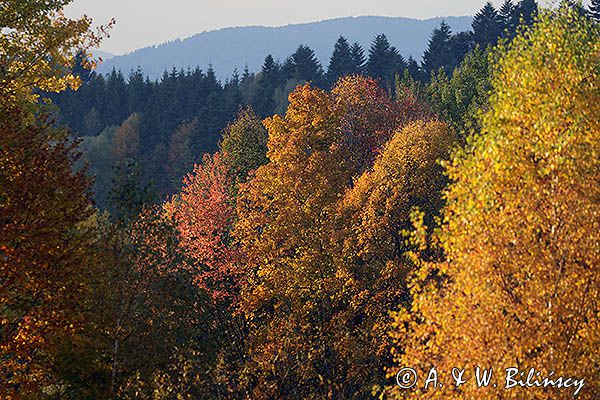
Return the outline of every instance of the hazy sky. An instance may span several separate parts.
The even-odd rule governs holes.
[[[441,16],[452,16],[472,15],[483,6],[485,0],[296,0],[292,1],[274,0],[165,0],[75,0],[67,9],[67,16],[76,17],[85,14],[93,18],[95,24],[103,24],[113,17],[118,21],[111,33],[111,37],[104,42],[101,49],[116,54],[121,54],[142,47],[178,38],[184,38],[203,31],[233,26],[256,25],[276,26],[302,22],[309,22],[338,17],[368,15],[395,16],[411,17],[420,19]],[[498,6],[504,1],[496,0],[492,4]]]

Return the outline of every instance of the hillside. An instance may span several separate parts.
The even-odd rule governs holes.
[[[127,72],[140,66],[152,78],[158,78],[165,69],[194,67],[199,66],[204,69],[211,63],[220,79],[228,78],[236,67],[240,72],[246,64],[251,71],[257,71],[261,66],[265,56],[270,53],[276,59],[283,61],[302,43],[314,49],[321,63],[326,67],[335,41],[341,35],[346,36],[350,42],[358,42],[367,50],[375,35],[384,33],[395,47],[407,58],[411,55],[419,61],[433,30],[444,20],[449,24],[454,32],[470,29],[472,17],[444,17],[421,20],[397,17],[364,16],[334,19],[317,22],[274,27],[251,26],[247,27],[235,27],[200,33],[186,39],[168,42],[160,45],[143,48],[124,55],[114,57],[99,65],[98,72],[107,73],[114,68]]]

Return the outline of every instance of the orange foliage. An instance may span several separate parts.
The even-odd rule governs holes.
[[[224,162],[221,154],[217,153],[213,156],[205,155],[202,163],[195,166],[193,171],[184,178],[182,192],[172,200],[170,205],[180,237],[181,242],[192,262],[198,285],[210,293],[215,301],[234,300],[237,296],[239,280],[244,271],[234,261],[238,259],[238,253],[231,245],[230,233],[235,218],[235,208],[231,195],[233,183],[229,168]]]

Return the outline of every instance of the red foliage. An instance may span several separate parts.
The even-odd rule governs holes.
[[[207,291],[215,301],[234,301],[237,297],[239,280],[242,273],[237,267],[238,252],[231,244],[230,232],[235,218],[235,208],[231,191],[233,186],[228,167],[223,161],[221,154],[217,153],[212,156],[204,155],[202,164],[195,165],[194,170],[184,178],[182,191],[172,202],[175,222],[180,235],[181,244],[193,261],[193,267],[198,285]]]

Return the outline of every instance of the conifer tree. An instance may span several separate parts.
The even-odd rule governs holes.
[[[138,67],[135,71],[131,71],[127,81],[127,95],[126,95],[128,106],[128,110],[130,113],[137,112],[142,112],[145,104],[150,93],[148,86],[148,82],[145,81],[143,71]]]
[[[452,57],[454,64],[453,69],[457,62],[458,63],[472,50],[475,45],[473,37],[475,37],[471,31],[464,31],[451,35],[449,44]]]
[[[363,74],[365,69],[366,59],[364,54],[364,50],[359,43],[355,42],[350,48],[350,52],[352,57],[354,69],[353,74]]]
[[[428,47],[424,52],[422,65],[427,74],[431,74],[441,68],[444,68],[446,74],[450,74],[455,62],[450,46],[451,30],[448,24],[444,20],[440,26],[434,30],[429,40]]]
[[[356,67],[352,55],[349,43],[345,37],[341,36],[340,37],[335,44],[328,68],[327,75],[327,80],[329,85],[333,85],[337,80],[340,77],[355,73]]]
[[[516,14],[516,7],[512,0],[505,0],[504,2],[498,11],[498,15],[502,24],[502,28],[504,37],[511,37],[514,35],[518,21],[515,16]]]
[[[274,79],[279,72],[280,68],[279,64],[275,61],[271,54],[266,56],[262,66],[261,71],[264,77],[270,79],[270,80]],[[278,82],[272,82],[275,84]]]
[[[304,45],[300,45],[291,57],[294,68],[294,78],[300,81],[319,83],[323,73],[322,68],[319,62],[316,58],[314,51],[309,47]]]
[[[129,115],[128,110],[129,108],[127,102],[127,85],[124,77],[121,71],[117,71],[113,69],[106,79],[106,96],[105,100],[106,114],[108,118],[108,125],[118,125]]]
[[[370,76],[381,80],[383,86],[389,89],[394,81],[396,73],[401,73],[406,67],[406,63],[395,47],[391,46],[387,38],[384,34],[381,34],[376,36],[369,51],[369,59],[367,65],[367,70]]]
[[[589,14],[596,22],[600,22],[600,0],[591,0],[589,6]]]
[[[483,8],[475,15],[472,24],[475,42],[480,45],[480,47],[484,49],[489,45],[495,45],[502,32],[502,21],[497,11],[491,3],[487,2]]]
[[[521,23],[527,26],[531,26],[533,23],[538,12],[538,5],[536,0],[521,0],[516,9],[516,19],[521,25]]]

